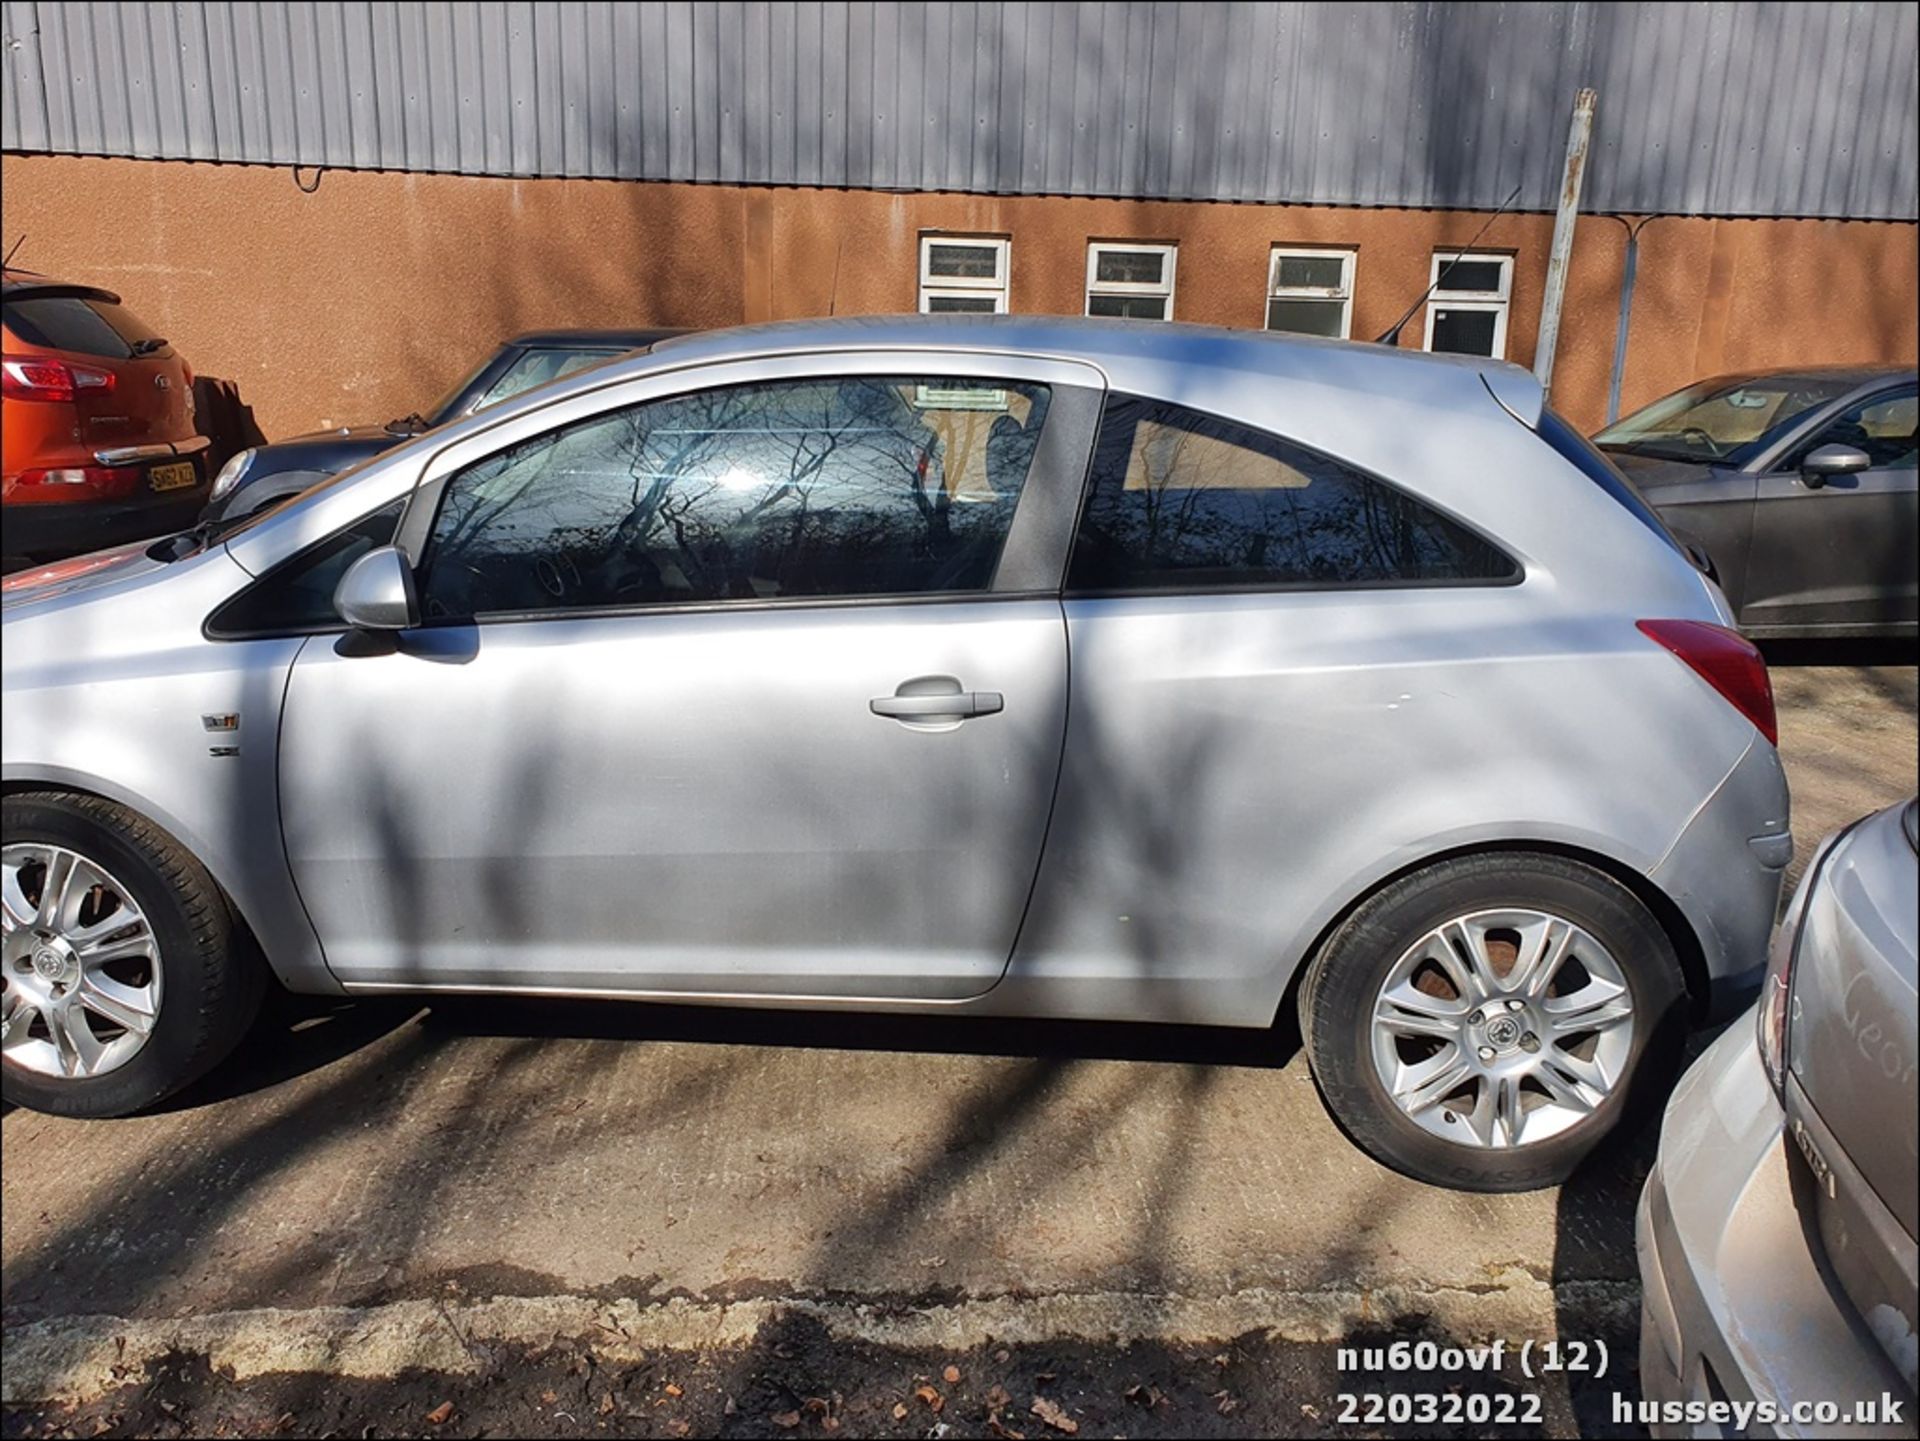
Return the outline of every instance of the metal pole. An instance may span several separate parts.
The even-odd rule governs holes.
[[[1637,272],[1638,235],[1649,216],[1635,224],[1622,221],[1627,233],[1616,342],[1610,378],[1606,421],[1609,426],[1619,418],[1620,400],[1623,375],[1627,353],[1632,302]]]
[[[1597,93],[1585,87],[1576,94],[1547,276],[1534,370],[1543,390],[1550,390],[1563,300]]]

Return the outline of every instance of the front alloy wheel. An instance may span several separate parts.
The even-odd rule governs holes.
[[[0,943],[0,1054],[27,1071],[46,1076],[98,1077],[128,1063],[148,1041],[160,1009],[162,974],[160,950],[152,925],[127,888],[100,864],[66,847],[49,844],[7,844],[0,853],[0,912],[5,938]]]

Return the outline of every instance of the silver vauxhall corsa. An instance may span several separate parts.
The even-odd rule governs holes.
[[[213,1066],[243,1029],[269,972],[294,991],[508,993],[1268,1027],[1296,1003],[1315,1076],[1345,1130],[1391,1166],[1444,1185],[1509,1190],[1556,1182],[1640,1099],[1665,1090],[1686,1022],[1750,1000],[1791,844],[1766,671],[1723,602],[1634,492],[1512,365],[1254,333],[1055,318],[925,316],[791,323],[679,338],[428,433],[232,532],[107,554],[15,578],[4,619],[5,1095],[21,1104],[82,1117],[131,1112]]]
[[[1916,1192],[1920,1190],[1920,1107],[1916,1100],[1916,956],[1920,951],[1920,801],[1868,815],[1819,847],[1775,936],[1761,1003],[1752,1017],[1730,1027],[1686,1074],[1667,1111],[1658,1160],[1643,1192],[1636,1221],[1643,1299],[1640,1378],[1644,1398],[1632,1416],[1658,1435],[1913,1437],[1920,1373]]]

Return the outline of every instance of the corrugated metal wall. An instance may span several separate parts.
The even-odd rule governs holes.
[[[408,3],[61,4],[6,0],[1,141],[8,150],[470,173],[1400,206],[1493,207],[1519,182],[1523,209],[1552,209],[1573,92],[1586,83],[1601,93],[1585,206],[1608,211],[1916,219],[1920,113],[1915,6],[1909,3],[1341,4],[929,3]]]

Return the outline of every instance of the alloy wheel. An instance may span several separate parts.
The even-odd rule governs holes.
[[[1393,966],[1377,994],[1373,1012],[1372,1054],[1379,1081],[1402,1112],[1429,1133],[1460,1144],[1501,1149],[1542,1141],[1579,1123],[1605,1103],[1623,1079],[1633,1046],[1634,1020],[1631,992],[1619,963],[1593,935],[1566,918],[1531,908],[1480,911],[1448,920],[1421,937]]]
[[[68,848],[48,843],[7,844],[0,854],[0,973],[0,1055],[7,1063],[41,1075],[70,1079],[97,1077],[126,1064],[146,1044],[159,1014],[162,978],[161,954],[153,927],[130,891],[100,864]]]

